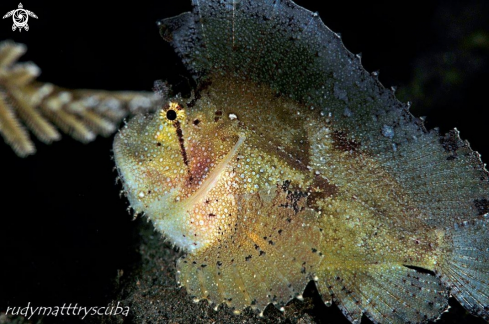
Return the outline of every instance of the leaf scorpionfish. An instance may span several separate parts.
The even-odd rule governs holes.
[[[194,77],[197,85],[191,99],[169,98],[157,114],[134,118],[120,130],[114,141],[115,161],[131,206],[137,213],[144,213],[165,237],[186,253],[177,263],[178,281],[196,300],[205,299],[216,304],[226,303],[238,313],[248,306],[261,312],[270,302],[280,308],[293,298],[300,298],[306,284],[313,279],[324,302],[335,302],[350,321],[360,321],[363,314],[376,323],[424,322],[437,319],[448,306],[448,298],[451,294],[469,311],[488,320],[489,313],[489,175],[479,157],[455,130],[445,135],[426,130],[422,121],[409,113],[408,106],[398,101],[392,91],[385,89],[375,76],[365,71],[359,58],[345,49],[339,37],[325,26],[317,15],[288,0],[192,0],[194,11],[160,21],[160,34],[172,45]]]

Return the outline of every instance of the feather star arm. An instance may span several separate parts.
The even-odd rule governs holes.
[[[60,130],[77,140],[86,143],[94,140],[97,135],[108,136],[117,130],[117,124],[125,117],[141,111],[152,111],[158,98],[151,92],[143,92],[65,89],[52,84],[34,81],[40,75],[40,69],[33,62],[17,63],[18,58],[25,53],[27,46],[9,41],[1,41],[0,46],[0,134],[18,156],[23,157],[34,154],[36,150],[35,146],[29,135],[28,129],[41,141],[48,144],[61,138]]]

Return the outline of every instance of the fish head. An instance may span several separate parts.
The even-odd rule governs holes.
[[[114,147],[115,161],[124,185],[124,190],[134,211],[148,216],[159,230],[169,236],[176,245],[186,250],[194,250],[207,245],[216,239],[216,233],[233,214],[234,198],[232,186],[233,168],[238,152],[244,141],[245,136],[239,134],[236,121],[228,116],[224,119],[222,111],[208,103],[201,102],[191,107],[176,101],[169,101],[158,113],[151,116],[137,116],[124,126],[115,138]]]

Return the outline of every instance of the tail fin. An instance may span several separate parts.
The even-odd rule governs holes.
[[[489,321],[489,219],[487,213],[484,218],[463,223],[455,226],[447,233],[446,241],[448,246],[443,254],[443,258],[439,264],[438,270],[441,275],[441,279],[451,290],[451,294],[470,312],[483,318]]]

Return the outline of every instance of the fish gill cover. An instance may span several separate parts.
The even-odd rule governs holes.
[[[350,321],[359,321],[364,314],[374,322],[423,322],[436,319],[448,306],[448,295],[453,295],[469,311],[487,320],[489,303],[488,174],[477,153],[453,131],[444,136],[424,128],[423,122],[410,114],[408,105],[400,103],[391,91],[384,88],[375,75],[364,71],[359,58],[345,49],[339,36],[326,27],[318,16],[289,1],[213,1],[193,0],[194,11],[159,22],[163,38],[171,43],[198,83],[192,99],[170,98],[158,115],[136,117],[121,129],[114,142],[115,159],[131,206],[138,213],[144,212],[167,238],[187,254],[177,261],[178,280],[196,300],[206,299],[217,305],[225,303],[238,313],[249,306],[261,312],[270,302],[281,308],[293,298],[301,298],[306,282],[314,280],[325,302],[335,302]]]

